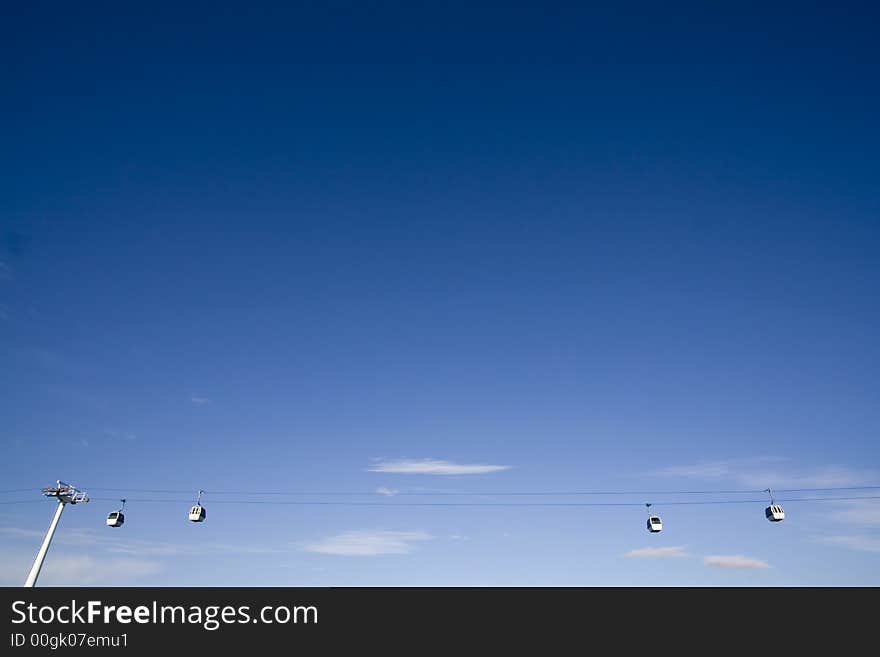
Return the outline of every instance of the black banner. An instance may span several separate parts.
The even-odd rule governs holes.
[[[475,649],[527,648],[536,653],[602,652],[641,649],[663,652],[685,648],[711,653],[734,648],[762,651],[775,644],[789,651],[800,646],[811,651],[824,646],[837,652],[865,641],[871,646],[871,623],[861,620],[870,615],[877,589],[835,588],[498,588],[3,588],[4,654],[124,652],[150,650],[243,650],[278,647],[288,650],[333,650],[351,648],[382,654],[410,654],[441,649],[465,655]]]

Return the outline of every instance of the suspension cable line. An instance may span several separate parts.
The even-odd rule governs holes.
[[[285,500],[250,500],[225,498],[213,501],[213,504],[248,505],[318,506],[381,507],[556,507],[645,507],[644,502],[396,502]],[[735,500],[714,500],[668,501],[655,503],[660,506],[677,506],[731,504],[759,504],[767,501],[763,499],[739,499]],[[799,497],[780,500],[787,503],[865,500],[879,500],[880,495],[874,496]],[[190,502],[185,499],[159,498],[129,498],[128,503],[162,503],[181,504]],[[114,498],[99,498],[92,497],[92,501],[115,501]]]
[[[591,491],[395,491],[393,496],[458,496],[469,497],[536,496],[591,496],[610,495],[614,496],[637,495],[730,495],[765,493],[769,489],[723,489],[725,490],[621,491],[599,490]],[[350,496],[374,496],[381,493],[374,491],[333,491],[247,490],[233,490],[225,489],[213,491],[204,490],[215,494],[255,496],[286,496],[290,497],[307,496],[313,497]],[[869,490],[880,490],[880,485],[796,488],[775,488],[775,492],[788,493],[823,492]],[[96,487],[92,486],[88,490],[114,492],[118,491],[158,494],[189,494],[193,489],[157,489]]]

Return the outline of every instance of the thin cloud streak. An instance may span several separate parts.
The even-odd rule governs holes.
[[[873,500],[855,501],[843,502],[839,504],[847,504],[848,508],[837,510],[830,514],[831,519],[843,523],[855,525],[870,526],[880,527],[880,500]]]
[[[767,463],[786,461],[788,459],[773,457],[759,457],[752,459],[742,459],[707,461],[693,464],[668,467],[655,471],[655,475],[663,477],[672,477],[705,480],[723,480],[734,481],[743,487],[759,489],[769,488],[810,488],[856,486],[864,484],[872,480],[871,473],[859,472],[843,466],[829,465],[801,473],[780,471],[775,468],[767,468]]]
[[[869,479],[866,475],[841,466],[830,465],[802,474],[788,474],[771,471],[744,473],[738,474],[738,479],[746,486],[760,487],[764,486],[792,488],[831,487],[856,486],[867,483]]]
[[[164,570],[162,563],[141,558],[120,557],[116,558],[102,558],[91,555],[77,555],[61,553],[55,553],[46,562],[41,572],[39,582],[40,586],[114,586],[143,584],[146,578],[156,575]],[[0,585],[9,586],[20,586],[30,566],[31,557],[24,553],[13,553],[5,552],[0,554]]]
[[[704,557],[703,561],[705,565],[728,569],[764,569],[769,568],[769,564],[765,561],[758,559],[751,558],[740,555],[714,555]]]
[[[133,432],[127,431],[121,431],[113,429],[108,429],[103,433],[107,436],[113,439],[118,440],[129,442],[135,441],[137,437]]]
[[[880,553],[880,537],[859,536],[838,535],[834,536],[818,537],[814,540],[821,543],[844,547],[852,550],[876,553]]]
[[[184,556],[199,556],[204,554],[204,547],[197,544],[182,544],[153,541],[107,537],[88,529],[70,528],[55,537],[53,544],[100,550],[109,554],[158,557]],[[212,543],[211,551],[215,553],[234,554],[286,554],[292,551],[290,547],[274,548],[257,545],[239,545],[219,543]],[[11,539],[43,540],[44,531],[12,527],[0,527],[0,537]]]
[[[302,550],[309,552],[332,555],[345,556],[370,556],[396,554],[407,554],[415,548],[414,543],[426,541],[434,538],[429,534],[422,531],[405,532],[401,531],[351,531],[327,537],[317,542],[305,545]]]
[[[0,536],[6,536],[12,538],[37,538],[42,539],[44,535],[44,532],[14,527],[0,527]]]
[[[684,546],[672,546],[668,547],[648,547],[631,550],[623,555],[629,558],[676,558],[689,556]]]
[[[449,475],[462,475],[485,474],[507,470],[512,466],[505,465],[467,464],[460,464],[448,461],[428,458],[430,459],[417,459],[381,460],[367,469],[371,472],[406,474]]]

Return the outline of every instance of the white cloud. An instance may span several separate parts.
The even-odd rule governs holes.
[[[657,475],[667,477],[678,477],[704,479],[721,479],[729,476],[731,471],[730,462],[724,461],[714,461],[688,465],[666,467],[661,469],[656,472]]]
[[[375,492],[380,495],[389,497],[394,496],[399,492],[395,489],[391,489],[383,486],[377,488]]]
[[[120,538],[88,529],[72,527],[58,533],[53,541],[53,545],[57,545],[83,548],[87,547],[111,555],[123,555],[157,557],[180,556],[198,556],[204,553],[204,548],[197,544],[180,544],[155,541]],[[212,552],[230,554],[270,554],[289,553],[291,548],[273,548],[260,545],[241,545],[218,543],[212,543],[211,548]],[[42,540],[45,531],[10,527],[0,527],[0,536],[12,539],[26,539],[31,542]]]
[[[99,544],[110,545],[114,543],[113,539],[101,540],[98,534],[91,530],[83,528],[71,527],[57,533],[53,541],[53,545],[57,544],[81,547],[94,546]],[[12,539],[42,540],[45,534],[45,530],[29,529],[11,526],[0,527],[0,536]]]
[[[407,554],[414,549],[414,543],[431,539],[431,535],[421,531],[410,532],[392,531],[350,531],[324,538],[318,542],[305,545],[303,549],[309,552],[347,556],[369,556],[391,554]]]
[[[880,537],[858,536],[828,536],[826,537],[816,537],[818,542],[845,547],[853,550],[871,552],[880,552]]]
[[[37,538],[42,539],[44,535],[44,532],[14,527],[0,527],[0,535],[16,538]]]
[[[396,473],[407,474],[452,475],[485,474],[509,469],[512,466],[502,465],[468,464],[459,464],[443,460],[433,459],[401,459],[390,461],[381,460],[367,469],[372,472]]]
[[[117,530],[102,532],[84,528],[68,527],[57,534],[40,575],[39,585],[44,586],[99,586],[150,585],[149,577],[163,571],[168,559],[199,559],[205,554],[205,547],[199,543],[172,543],[122,538]],[[3,542],[0,552],[0,586],[20,586],[32,565],[35,551],[44,535],[44,530],[8,526],[0,528],[0,538]],[[290,555],[296,548],[291,545],[273,547],[257,544],[212,544],[209,548],[213,554],[253,556],[273,554]]]
[[[191,398],[191,402],[196,405],[205,405],[211,403],[210,399],[204,397],[200,397],[192,396]]]
[[[111,438],[124,441],[130,442],[136,440],[137,436],[133,433],[128,431],[123,431],[112,429],[106,429],[104,433]]]
[[[849,524],[869,526],[880,526],[880,500],[854,500],[835,503],[847,507],[830,513],[831,518],[837,521]]]
[[[792,488],[807,488],[856,486],[867,482],[867,475],[842,466],[831,465],[803,473],[783,473],[772,471],[743,472],[737,475],[738,480],[747,486],[760,487],[764,486]]]
[[[44,570],[40,577],[42,585],[78,586],[119,585],[128,582],[137,582],[163,571],[161,563],[138,558],[98,558],[88,555],[57,555],[51,562],[47,560]]]
[[[844,466],[830,465],[803,472],[780,471],[776,468],[767,467],[767,463],[782,462],[788,459],[773,457],[759,457],[751,459],[739,459],[708,461],[693,464],[667,467],[656,471],[656,475],[667,477],[689,478],[703,480],[724,480],[735,481],[744,487],[755,488],[808,488],[857,486],[871,479],[871,473],[859,472]]]
[[[769,568],[769,564],[765,561],[747,557],[740,555],[716,555],[714,556],[706,556],[703,560],[704,564],[727,569],[762,569]]]
[[[56,551],[48,557],[39,577],[39,586],[106,586],[135,585],[143,582],[144,578],[154,575],[162,571],[162,565],[158,562],[137,558],[121,557],[117,558],[103,558],[90,555],[75,555]],[[9,586],[21,586],[32,564],[33,554],[5,552],[0,554],[0,585]]]
[[[648,547],[631,550],[623,555],[626,557],[637,558],[666,558],[683,557],[688,556],[684,546],[672,546],[668,547]]]

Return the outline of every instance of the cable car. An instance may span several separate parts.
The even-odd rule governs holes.
[[[122,507],[118,511],[114,511],[109,514],[106,520],[106,524],[110,527],[121,527],[125,521],[125,517],[123,511],[125,503],[125,499],[121,499]]]
[[[765,510],[765,516],[769,522],[779,522],[785,519],[785,514],[781,505],[777,504],[773,498],[771,490],[770,488],[764,490],[770,495],[770,505]]]
[[[202,495],[204,491],[200,490],[198,496],[196,504],[192,506],[189,512],[189,520],[193,522],[203,522],[206,517],[206,512],[204,507],[200,504],[200,500]]]
[[[662,522],[660,516],[650,515],[650,508],[651,504],[645,504],[648,509],[649,516],[647,520],[646,526],[647,530],[651,533],[658,533],[662,531]]]
[[[783,508],[777,504],[773,503],[765,509],[765,515],[768,520],[772,522],[779,522],[783,520],[785,516]]]

